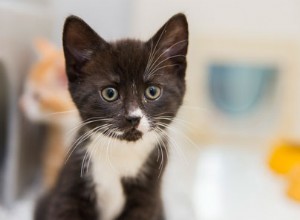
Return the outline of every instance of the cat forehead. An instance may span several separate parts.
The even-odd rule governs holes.
[[[113,49],[117,51],[118,52],[138,52],[143,53],[146,48],[146,42],[140,41],[141,40],[129,39],[124,39],[120,40],[113,42],[110,43]]]
[[[138,76],[142,76],[148,61],[149,53],[146,43],[141,41],[135,40],[123,40],[110,43],[110,49],[105,51],[98,51],[98,55],[96,55],[95,59],[91,60],[91,62],[87,64],[86,69],[87,72],[96,73],[94,74],[100,73],[101,77],[113,81],[119,82],[122,80],[129,80]]]
[[[124,64],[128,65],[132,64],[136,66],[143,64],[148,57],[149,53],[146,43],[141,41],[135,40],[122,40],[111,44],[112,51],[113,57],[118,63],[120,65]]]

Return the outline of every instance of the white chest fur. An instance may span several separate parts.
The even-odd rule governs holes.
[[[134,143],[117,140],[112,140],[101,134],[96,134],[92,137],[92,141],[87,147],[88,151],[91,156],[92,165],[92,173],[95,184],[99,207],[101,211],[101,220],[112,220],[120,214],[124,206],[126,201],[123,190],[121,180],[125,177],[136,177],[140,172],[143,165],[154,148],[157,141],[155,134],[151,132],[144,134],[142,139]]]

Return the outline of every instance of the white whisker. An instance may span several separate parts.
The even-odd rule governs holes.
[[[149,73],[148,73],[146,77],[148,78],[146,79],[150,79],[156,72],[160,70],[168,67],[176,66],[179,64],[169,64],[171,65],[166,65],[155,69],[153,70]]]
[[[164,153],[162,145],[163,146],[164,146],[166,154],[167,159],[168,161],[168,152],[165,145],[164,144],[162,140],[158,134],[157,135],[157,131],[155,131],[154,135],[157,141],[158,141],[157,145],[158,143],[158,148],[161,155],[161,161],[159,167],[160,171],[158,177],[159,179],[160,177],[161,176],[164,162],[165,158],[164,160]]]
[[[157,123],[161,126],[169,129],[173,132],[180,135],[186,139],[190,144],[197,149],[199,148],[188,136],[183,133],[185,132],[180,132],[176,130],[176,129],[166,125],[167,124],[161,123]]]
[[[102,128],[102,126],[98,126],[100,127],[93,128],[93,129],[86,132],[78,138],[77,139],[72,145],[69,150],[68,150],[66,155],[67,155],[65,162],[65,164],[66,164],[72,154],[80,144],[92,136],[93,132],[99,128],[103,129]]]
[[[159,62],[159,63],[150,70],[150,72],[154,69],[158,68],[160,65],[161,64],[165,62],[170,59],[178,57],[187,57],[185,55],[179,54],[180,55],[176,55],[168,57]]]
[[[149,60],[152,59],[153,47],[153,43],[151,40],[151,45],[150,52],[148,58],[146,67],[144,73],[144,75],[146,71],[147,72],[149,66],[151,61]]]
[[[99,149],[98,143],[98,139],[101,137],[99,136],[101,135],[97,134],[100,130],[101,129],[97,130],[96,130],[94,134],[96,135],[96,137],[93,141],[92,145],[92,149],[90,153],[89,151],[89,157],[87,163],[87,167],[86,171],[88,174],[89,170],[90,164],[91,163],[91,159],[93,155],[95,152],[95,151],[97,152],[98,147]],[[82,169],[81,172],[82,174]]]
[[[153,53],[149,55],[151,55],[150,63],[152,66],[152,62],[155,56],[158,51],[159,50],[156,50],[159,43],[162,37],[166,30],[167,25],[166,25],[161,33],[159,38],[157,42],[156,43],[155,48],[154,46]],[[146,67],[145,72],[148,72],[149,69],[147,68]]]
[[[109,164],[109,166],[113,169],[111,170],[116,171],[114,167],[113,166],[113,165],[110,159],[110,153],[109,151],[110,147],[109,149],[112,139],[111,134],[112,136],[113,132],[112,129],[108,134],[109,139],[108,140],[108,144],[106,146],[106,150],[107,160]]]
[[[173,140],[172,136],[171,136],[164,130],[158,127],[155,128],[158,129],[160,133],[161,133],[167,137],[169,141],[172,145],[169,146],[173,146],[174,149],[178,156],[181,157],[182,160],[187,164],[188,164],[188,162],[180,147],[178,145],[175,140]],[[164,127],[163,125],[159,124],[157,125],[159,125],[163,127]],[[180,150],[182,151],[179,151]]]
[[[76,113],[79,111],[76,109],[74,109],[72,110],[58,112],[55,112],[46,114],[46,116],[53,116],[63,114],[72,113]]]
[[[149,69],[150,69],[154,66],[161,56],[168,52],[170,49],[177,45],[181,43],[187,42],[189,40],[185,39],[187,40],[182,40],[178,42],[175,43],[169,47],[162,53],[158,56],[156,60],[152,63]]]
[[[69,130],[66,134],[68,136],[77,131],[84,126],[91,123],[103,121],[107,121],[103,118],[95,117],[91,117],[93,118],[90,118],[87,120],[79,123],[73,128]],[[94,119],[96,120],[93,120]]]
[[[192,131],[196,129],[197,128],[193,126],[195,125],[190,122],[186,120],[176,117],[175,118],[171,117],[161,116],[163,117],[154,117],[155,120],[165,120],[171,122],[177,122],[181,125],[188,129],[188,130]]]

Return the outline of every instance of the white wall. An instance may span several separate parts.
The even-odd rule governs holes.
[[[48,1],[54,16],[53,38],[57,43],[61,44],[61,33],[64,20],[68,15],[73,14],[80,16],[85,20],[102,35],[105,39],[116,39],[127,36],[146,39],[150,37],[166,20],[174,14],[179,12],[183,12],[187,14],[189,21],[191,34],[229,34],[235,36],[241,35],[250,36],[262,36],[280,38],[292,38],[300,36],[300,1],[296,0],[200,0],[150,0],[84,0],[54,0]]]
[[[172,15],[178,12],[183,12],[187,14],[189,20],[191,33],[220,34],[226,33],[237,36],[235,35],[282,37],[294,37],[300,35],[300,1],[296,0],[207,0],[154,0],[150,1],[146,0],[133,0],[134,15],[132,17],[132,25],[131,29],[133,33],[144,37],[148,36],[151,30],[155,30],[159,26],[168,18]]]
[[[129,15],[131,11],[130,2],[127,0],[118,1],[120,0],[62,0],[54,0],[49,2],[52,9],[54,21],[53,32],[53,39],[57,44],[61,45],[61,35],[64,21],[66,17],[72,14],[79,16],[83,19],[105,39],[111,40],[126,36],[128,32],[129,24]]]

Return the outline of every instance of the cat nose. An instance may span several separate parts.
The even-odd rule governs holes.
[[[127,116],[126,118],[127,122],[129,122],[133,127],[137,127],[141,119],[141,117],[137,116]]]

